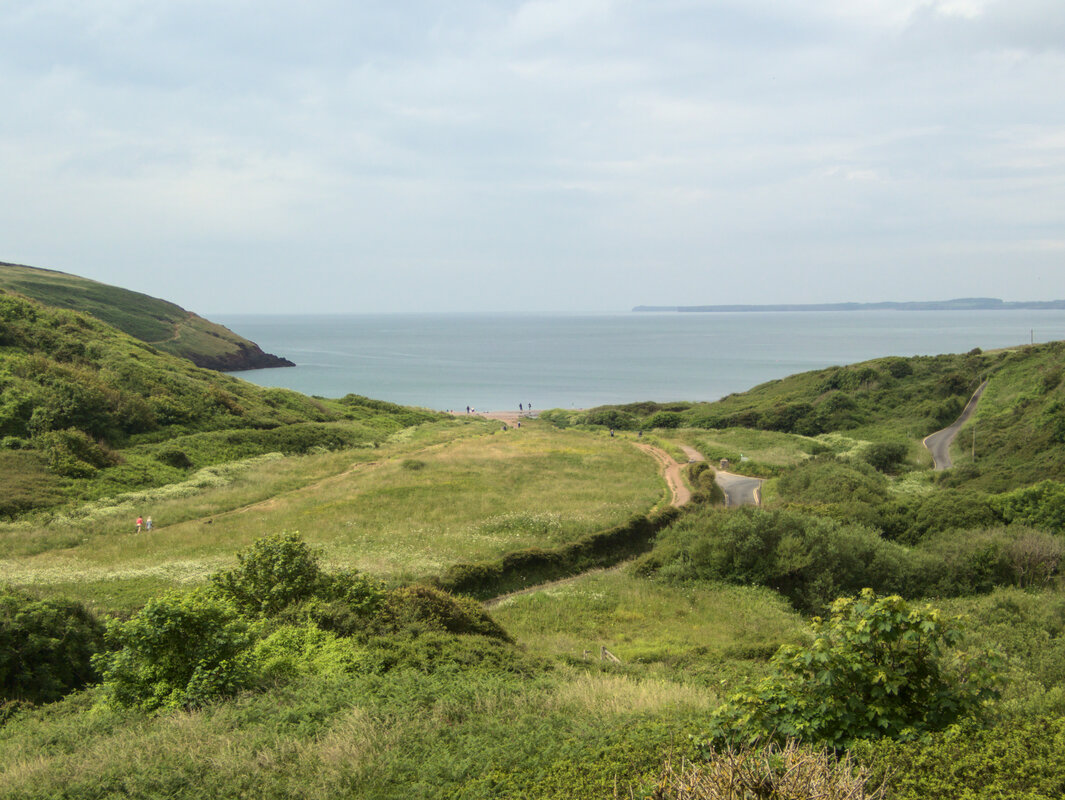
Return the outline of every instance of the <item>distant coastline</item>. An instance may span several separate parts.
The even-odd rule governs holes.
[[[1065,310],[1065,300],[1041,301],[1021,301],[1009,302],[994,298],[962,298],[944,301],[926,301],[904,302],[796,304],[740,305],[662,306],[636,306],[631,311],[640,312],[791,312],[860,311],[891,310],[912,311],[1035,310]]]

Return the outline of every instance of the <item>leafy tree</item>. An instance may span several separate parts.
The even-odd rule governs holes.
[[[945,727],[978,711],[984,702],[997,696],[994,658],[967,662],[950,650],[959,642],[960,629],[930,606],[914,607],[898,596],[878,596],[868,588],[855,598],[841,598],[833,603],[831,617],[827,622],[815,617],[812,623],[813,641],[807,645],[783,645],[771,660],[772,673],[751,689],[734,694],[715,714],[711,729],[717,737],[728,738],[774,735],[821,743],[837,748],[847,747],[859,740],[886,737],[906,741]]]
[[[103,644],[104,626],[79,602],[62,599],[40,599],[21,591],[9,588],[0,590],[0,698],[36,702],[53,702],[72,690],[82,687],[97,677],[90,660]]]
[[[211,581],[218,591],[243,611],[258,615],[273,616],[289,606],[312,597],[321,586],[323,579],[316,554],[301,538],[299,532],[282,532],[260,538],[237,554],[238,566],[231,570],[211,576]]]

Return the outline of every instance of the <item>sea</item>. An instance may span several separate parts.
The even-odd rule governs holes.
[[[1065,339],[1065,310],[927,311],[877,311],[680,313],[676,312],[574,313],[531,313],[288,315],[211,315],[216,320],[270,352],[293,360],[297,367],[244,371],[232,374],[258,385],[293,389],[309,395],[336,398],[352,393],[402,404],[440,410],[572,409],[644,401],[712,401],[794,373],[882,357],[968,352]]]

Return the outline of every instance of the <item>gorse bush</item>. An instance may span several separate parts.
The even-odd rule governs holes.
[[[1008,720],[989,726],[969,722],[954,726],[916,741],[899,742],[886,739],[865,745],[858,750],[860,762],[876,776],[887,780],[893,800],[974,800],[978,798],[1008,798],[1012,800],[1057,800],[1065,796],[1065,718],[1059,715],[1048,715],[1035,718]]]
[[[812,642],[808,645],[783,645],[771,661],[771,674],[753,687],[735,694],[716,712],[711,726],[712,736],[726,739],[756,735],[787,737],[842,748],[862,739],[889,738],[909,741],[976,713],[997,694],[996,660],[987,655],[967,660],[952,650],[962,635],[959,627],[930,606],[915,607],[897,596],[878,596],[867,588],[858,597],[835,600],[828,622],[815,617],[811,624]]]
[[[57,700],[67,693],[94,681],[98,677],[91,660],[103,645],[104,626],[78,601],[58,599],[41,599],[19,590],[0,587],[0,699],[25,701],[39,703]]]

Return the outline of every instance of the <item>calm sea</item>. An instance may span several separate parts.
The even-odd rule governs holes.
[[[884,356],[951,353],[1065,339],[1065,311],[866,311],[860,312],[632,313],[596,314],[419,314],[286,316],[224,315],[213,318],[272,352],[295,361],[298,367],[240,372],[237,376],[263,386],[286,387],[317,396],[339,397],[349,393],[434,409],[508,410],[532,403],[533,409],[572,408],[647,400],[712,400],[788,374]]]

